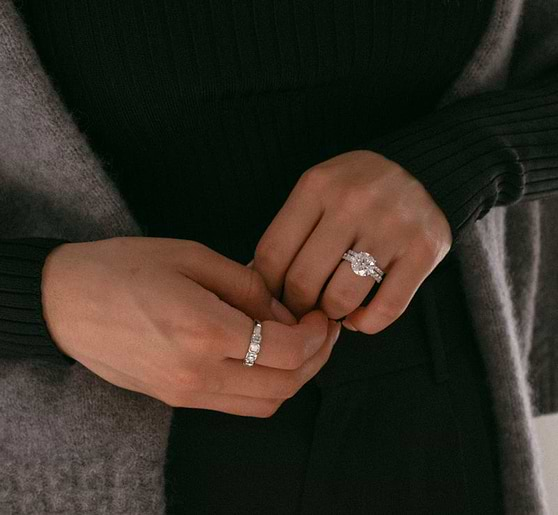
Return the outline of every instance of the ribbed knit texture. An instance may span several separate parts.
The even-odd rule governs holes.
[[[145,513],[161,515],[164,511],[163,463],[166,455],[172,408],[150,397],[109,384],[79,364],[66,368],[37,366],[34,360],[6,360],[0,360],[0,453],[0,511],[8,513]],[[556,405],[558,382],[551,386],[549,371],[558,367],[550,347],[555,346],[558,284],[553,281],[558,245],[555,233],[558,216],[558,195],[536,201],[495,208],[475,223],[456,251],[462,266],[465,289],[483,351],[496,407],[507,514],[546,514],[541,468],[526,381],[529,351],[536,347],[551,363],[543,367],[535,360],[533,377],[539,390],[538,406],[545,411]],[[143,233],[49,82],[11,0],[0,0],[0,217],[0,238],[60,235],[76,242]],[[556,69],[558,61],[558,3],[545,0],[496,0],[491,22],[474,55],[437,105],[448,105],[480,92],[535,84],[542,71]],[[506,80],[508,70],[524,84],[508,84]],[[523,6],[523,24],[518,29]]]
[[[302,170],[343,151],[359,148],[373,150],[400,164],[421,181],[448,218],[456,245],[464,231],[494,207],[553,194],[558,187],[558,156],[554,150],[558,131],[558,73],[540,83],[518,91],[490,92],[434,112],[433,103],[467,57],[483,29],[492,2],[456,4],[441,2],[391,6],[373,0],[349,3],[338,11],[317,9],[310,3],[295,10],[271,3],[247,5],[166,2],[161,4],[93,2],[45,2],[22,0],[18,2],[42,59],[56,86],[119,187],[146,234],[199,240],[238,261],[250,261],[253,247],[294,185]],[[220,26],[219,39],[211,41],[207,27]],[[4,350],[0,339],[0,354],[14,355],[13,345]],[[181,142],[195,140],[196,144],[185,148]],[[407,35],[389,40],[391,33]],[[15,331],[9,320],[5,331]],[[337,24],[335,39],[329,30]]]
[[[386,135],[377,138],[361,147],[375,151],[398,163],[420,180],[444,212],[449,221],[454,238],[454,245],[459,242],[465,230],[488,213],[492,207],[543,198],[555,194],[558,189],[558,69],[543,80],[522,89],[488,92],[436,111]]]
[[[56,238],[20,238],[18,239],[1,239],[0,244],[0,351],[3,358],[24,358],[28,356],[50,360],[62,364],[74,364],[75,360],[61,351],[52,339],[43,316],[43,307],[41,293],[41,281],[44,262],[50,251],[67,240]]]
[[[151,235],[195,239],[236,260],[250,262],[255,245],[305,169],[377,136],[381,137],[433,110],[436,101],[462,68],[484,30],[493,0],[407,2],[402,0],[387,3],[380,0],[287,2],[274,0],[192,2],[147,0],[115,2],[104,0],[59,1],[19,0],[20,9],[29,27],[38,52],[57,89],[111,175],[145,232]],[[448,179],[444,190],[460,189],[460,178]],[[463,188],[459,202],[463,203],[470,192]],[[445,169],[436,169],[437,177],[448,175]]]
[[[17,5],[26,22],[39,55],[54,84],[147,235],[198,240],[238,262],[250,262],[257,241],[284,202],[303,170],[356,146],[358,142],[386,133],[432,110],[441,93],[450,85],[472,52],[486,26],[493,0],[448,3],[438,0],[411,4],[402,0],[390,4],[377,0],[346,2],[307,2],[292,4],[270,0],[249,1],[191,2],[143,0],[139,2],[18,0]],[[52,341],[45,341],[43,348],[26,346],[19,352],[37,356],[53,349]],[[13,345],[7,341],[6,355],[14,354]],[[0,339],[0,356],[5,347]]]

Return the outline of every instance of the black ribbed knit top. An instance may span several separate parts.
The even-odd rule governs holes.
[[[54,85],[147,235],[198,240],[228,257],[244,263],[251,261],[256,244],[304,170],[337,154],[359,148],[371,148],[400,163],[422,181],[448,217],[455,239],[492,206],[545,195],[558,188],[558,156],[546,139],[558,125],[558,97],[555,81],[521,91],[489,92],[434,112],[438,100],[462,70],[485,31],[494,0],[392,0],[311,0],[300,2],[281,0],[56,0],[15,0],[41,60]],[[40,273],[44,257],[59,241],[47,237],[0,241],[0,355],[7,357],[39,356],[61,359],[41,320]],[[513,165],[521,158],[523,167]]]
[[[442,92],[451,84],[476,45],[487,20],[492,0],[415,2],[366,0],[362,1],[206,0],[183,1],[23,0],[21,9],[41,58],[56,87],[114,179],[135,216],[148,235],[199,240],[228,257],[246,263],[252,259],[255,244],[286,199],[301,174],[311,166],[413,120],[431,110]]]

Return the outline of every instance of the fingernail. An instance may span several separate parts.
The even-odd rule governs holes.
[[[280,322],[287,324],[296,323],[297,321],[296,317],[292,314],[290,312],[286,307],[274,298],[272,296],[271,305],[271,310],[276,319]]]
[[[347,320],[343,320],[342,322],[343,326],[352,331],[357,331],[357,329]]]
[[[254,260],[253,258],[246,266],[249,268],[253,268],[252,267]]]
[[[341,329],[341,325],[340,323],[336,323],[337,328],[336,330],[337,332],[334,340],[334,344],[336,343],[340,335]]]

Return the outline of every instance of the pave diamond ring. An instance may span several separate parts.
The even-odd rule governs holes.
[[[360,276],[372,276],[377,283],[381,282],[385,273],[377,266],[376,261],[373,256],[366,252],[356,252],[350,248],[348,251],[343,254],[342,258],[350,262],[351,263],[351,267],[354,273]]]
[[[262,325],[259,320],[254,320],[254,324],[249,346],[245,357],[242,365],[249,366],[253,366],[257,358],[258,354],[260,350],[261,336],[261,331]]]

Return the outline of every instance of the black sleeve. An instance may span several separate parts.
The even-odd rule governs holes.
[[[399,164],[420,181],[447,217],[455,244],[472,224],[486,215],[492,207],[543,198],[558,193],[558,69],[553,69],[537,81],[510,89],[488,91],[460,99],[413,122],[357,147],[374,151]]]
[[[77,361],[61,351],[52,339],[43,316],[41,292],[42,269],[47,256],[56,246],[71,241],[58,238],[30,238],[0,239],[0,358],[39,358],[65,366],[73,365]]]

